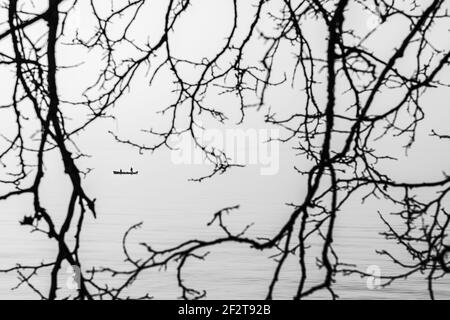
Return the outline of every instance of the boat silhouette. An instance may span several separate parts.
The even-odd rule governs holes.
[[[124,171],[121,169],[118,171],[113,171],[113,174],[116,175],[135,175],[139,174],[139,171],[134,171],[133,167],[132,169],[131,167],[130,171]]]

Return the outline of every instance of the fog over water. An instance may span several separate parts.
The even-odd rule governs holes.
[[[91,197],[96,198],[97,219],[87,214],[80,253],[85,269],[102,266],[127,269],[122,248],[123,235],[131,226],[143,222],[142,226],[131,233],[128,241],[134,257],[145,256],[145,249],[139,244],[145,242],[158,249],[167,248],[191,239],[211,239],[224,234],[216,225],[208,226],[215,213],[224,208],[240,205],[239,209],[225,216],[226,222],[235,233],[250,225],[248,237],[273,238],[292,214],[292,206],[303,202],[307,188],[307,179],[296,170],[309,170],[312,162],[299,154],[296,141],[266,143],[269,138],[285,138],[289,136],[288,130],[265,123],[265,113],[270,112],[282,116],[296,113],[305,97],[300,85],[283,84],[268,90],[264,107],[249,109],[244,121],[239,126],[240,112],[235,96],[208,93],[207,102],[227,111],[229,121],[219,124],[205,117],[203,124],[207,133],[204,140],[228,149],[244,165],[200,182],[190,181],[211,173],[212,167],[198,154],[187,136],[171,140],[177,151],[164,147],[153,152],[147,152],[116,141],[112,134],[149,146],[158,140],[142,130],[166,128],[168,119],[157,112],[173,100],[173,80],[165,70],[149,87],[148,70],[139,69],[128,91],[110,111],[111,118],[100,119],[74,137],[78,149],[88,156],[77,160],[77,164],[87,173],[82,182]],[[264,299],[276,265],[271,257],[275,252],[250,250],[246,245],[226,244],[212,248],[206,260],[189,259],[182,274],[189,286],[207,291],[206,299]],[[378,215],[392,211],[392,205],[383,199],[362,200],[368,191],[361,189],[338,211],[334,240],[335,249],[343,263],[353,264],[370,273],[375,269],[381,276],[402,271],[376,250],[391,250],[401,257],[408,258],[404,249],[379,234],[387,229]],[[418,129],[415,145],[406,155],[404,147],[406,139],[384,139],[377,145],[377,151],[399,159],[381,164],[385,173],[401,181],[441,180],[444,172],[450,173],[450,151],[446,142],[430,137],[430,131],[448,132],[450,89],[443,86],[423,96],[422,103],[432,106],[432,110]],[[213,54],[221,46],[230,27],[231,1],[196,0],[175,31],[171,40],[174,56],[198,61]],[[25,195],[0,202],[0,269],[13,267],[17,264],[36,264],[53,259],[58,246],[42,234],[18,223],[24,216],[32,213],[32,196]],[[416,274],[407,279],[399,279],[387,287],[373,286],[373,280],[354,275],[346,277],[338,274],[334,288],[338,296],[345,299],[429,299],[426,276]],[[84,90],[96,80],[103,54],[96,49],[88,51],[65,45],[61,39],[57,58],[60,66],[80,65],[75,68],[61,68],[57,75],[61,100],[79,100]],[[64,219],[70,197],[71,185],[56,149],[45,154],[45,177],[41,190],[42,202],[58,224]],[[143,272],[129,290],[129,295],[138,296],[148,293],[157,299],[175,299],[180,297],[174,266],[169,264],[168,270]],[[140,19],[132,31],[137,42],[154,44],[164,23],[162,14],[166,0],[157,0],[148,10],[146,19]],[[277,299],[292,299],[296,293],[300,271],[297,255],[289,255],[275,291]],[[389,56],[398,41],[404,37],[408,26],[400,24],[385,31],[383,36],[375,36],[369,44],[383,58]],[[17,284],[17,274],[0,274],[0,299],[35,299],[37,295],[25,286],[12,290]],[[62,39],[71,39],[77,29],[80,34],[88,33],[94,22],[82,4]],[[304,29],[317,52],[325,52],[327,40],[324,26],[314,21]],[[286,48],[285,54],[280,56],[272,77],[280,80],[292,77],[291,68],[295,55]],[[0,66],[1,104],[9,103],[14,73],[10,66]],[[86,108],[64,105],[67,126],[74,128],[86,118]],[[345,26],[357,29],[368,28],[370,16],[353,15],[350,7]],[[251,23],[256,2],[239,4],[239,22],[244,26]],[[450,299],[450,277],[444,277],[433,286],[437,298]],[[6,136],[15,130],[14,121],[0,109],[1,134]],[[337,82],[337,109],[347,109],[348,99],[344,94],[346,84]],[[309,249],[308,266],[315,266],[321,240],[315,239]],[[70,266],[64,262],[60,278],[62,292],[71,292],[65,285],[71,275]],[[448,46],[448,29],[436,28],[435,35],[443,47]],[[395,93],[388,93],[377,101],[378,111],[397,98]],[[42,288],[48,286],[48,273],[42,272],[33,279],[33,284]],[[246,59],[257,59],[261,55],[263,44],[256,41]],[[310,283],[319,282],[324,272],[312,268]],[[114,175],[113,171],[131,169],[140,172],[136,175]],[[326,90],[317,94],[318,103],[326,103]],[[186,68],[184,76],[196,78],[195,69]],[[312,298],[329,299],[327,291],[314,294]],[[322,70],[316,77],[318,82],[326,81],[326,72]],[[407,56],[398,67],[407,69],[411,62]],[[345,142],[343,137],[335,136],[335,147]],[[439,75],[444,79],[450,75],[448,68]],[[26,128],[28,137],[32,136],[36,128]],[[11,187],[0,185],[0,195]],[[124,48],[124,56],[135,51]],[[45,27],[43,23],[36,27],[36,32]],[[392,218],[394,226],[401,223]]]

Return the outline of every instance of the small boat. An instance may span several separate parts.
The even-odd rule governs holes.
[[[121,169],[118,171],[113,171],[113,174],[116,175],[138,175],[139,173],[139,171],[134,171],[132,167],[130,170],[131,171],[124,171]]]

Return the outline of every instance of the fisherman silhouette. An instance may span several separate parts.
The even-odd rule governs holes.
[[[112,172],[116,175],[136,175],[140,172],[133,169],[135,168],[131,167],[130,167],[129,171],[121,169],[116,171],[114,171]]]

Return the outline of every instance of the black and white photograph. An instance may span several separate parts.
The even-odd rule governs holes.
[[[181,302],[173,313],[209,318],[219,309],[195,307],[194,301],[235,301],[219,310],[224,315],[239,314],[269,316],[271,300],[450,300],[450,0],[0,0],[0,300],[168,300]]]

